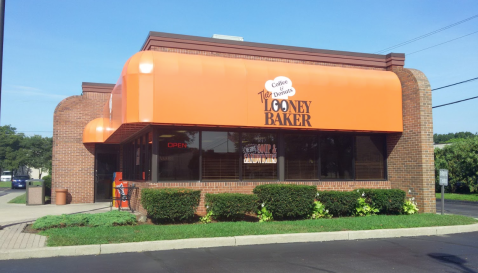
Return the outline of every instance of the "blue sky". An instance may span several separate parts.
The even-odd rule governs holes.
[[[115,83],[126,60],[140,49],[150,31],[156,31],[210,37],[214,34],[242,36],[245,41],[357,52],[372,53],[419,36],[478,14],[478,1],[418,1],[414,0],[394,1],[277,1],[184,1],[68,0],[6,0],[1,119],[1,125],[9,124],[28,135],[36,134],[52,136],[53,112],[57,104],[66,97],[81,94],[81,82]],[[414,54],[407,56],[405,67],[418,69],[424,72],[434,88],[473,78],[478,77],[478,33],[461,39]],[[433,109],[434,133],[443,133],[465,131],[478,132],[478,99],[449,106]],[[419,41],[393,50],[399,53],[409,53],[478,31],[478,17],[467,22]],[[433,92],[433,106],[478,95],[478,80],[472,82]]]

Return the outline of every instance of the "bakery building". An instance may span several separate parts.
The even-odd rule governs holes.
[[[435,212],[432,111],[430,86],[424,74],[418,70],[405,68],[405,55],[397,53],[382,55],[285,46],[154,32],[150,32],[141,50],[127,60],[116,84],[83,82],[81,95],[68,97],[57,105],[54,115],[52,197],[54,203],[56,188],[68,188],[68,203],[100,202],[110,199],[113,172],[122,172],[123,182],[134,183],[139,189],[148,188],[179,187],[201,189],[203,194],[225,192],[251,193],[255,186],[265,183],[288,183],[316,185],[319,190],[352,190],[360,188],[401,188],[417,201],[421,212]],[[202,199],[198,213],[205,212]]]

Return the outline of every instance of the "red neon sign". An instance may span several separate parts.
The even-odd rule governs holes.
[[[187,144],[185,143],[174,143],[170,142],[169,144],[168,142],[168,148],[187,148]]]

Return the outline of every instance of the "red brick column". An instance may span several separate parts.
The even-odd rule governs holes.
[[[110,95],[109,93],[100,93],[86,92],[79,96],[73,96],[65,99],[59,103],[54,112],[53,135],[52,168],[52,204],[54,204],[56,199],[55,188],[64,188],[68,189],[67,203],[90,203],[94,202],[94,166],[95,144],[83,144],[82,140],[83,130],[89,121],[102,116],[103,107]]]
[[[415,198],[421,213],[436,213],[434,166],[432,103],[430,84],[425,75],[420,71],[413,69],[408,69],[401,67],[393,67],[389,69],[398,75],[402,86],[403,107],[403,133],[397,134],[391,134],[387,136],[388,170],[388,178],[391,183],[392,188],[399,188],[406,191],[409,198]]]

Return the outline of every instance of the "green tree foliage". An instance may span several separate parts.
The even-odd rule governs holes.
[[[477,191],[478,175],[478,137],[469,138],[456,142],[441,149],[435,149],[435,163],[436,189],[438,190],[440,186],[438,185],[439,181],[439,169],[448,169],[449,173],[449,186],[446,188],[447,192],[456,192],[460,187],[460,183],[466,185],[472,191]]]
[[[52,150],[52,138],[48,137],[44,137],[36,135],[29,137],[21,133],[16,133],[16,128],[9,125],[0,126],[0,168],[4,170],[12,170],[14,173],[20,166],[26,166],[40,169],[40,174],[47,170],[51,170]]]
[[[4,170],[11,170],[14,172],[21,166],[26,165],[27,161],[27,153],[25,145],[25,136],[22,134],[16,132],[16,128],[9,125],[5,125],[0,127],[0,167]]]
[[[456,132],[458,133],[439,134],[435,134],[433,135],[433,139],[435,144],[440,143],[450,143],[469,138],[472,138],[478,136],[478,133],[474,134],[470,132]]]
[[[39,136],[40,135],[36,135],[29,137],[25,138],[25,146],[27,149],[27,165],[34,168],[39,169],[39,178],[41,178],[42,173],[47,170],[51,170],[52,150],[52,138]]]

